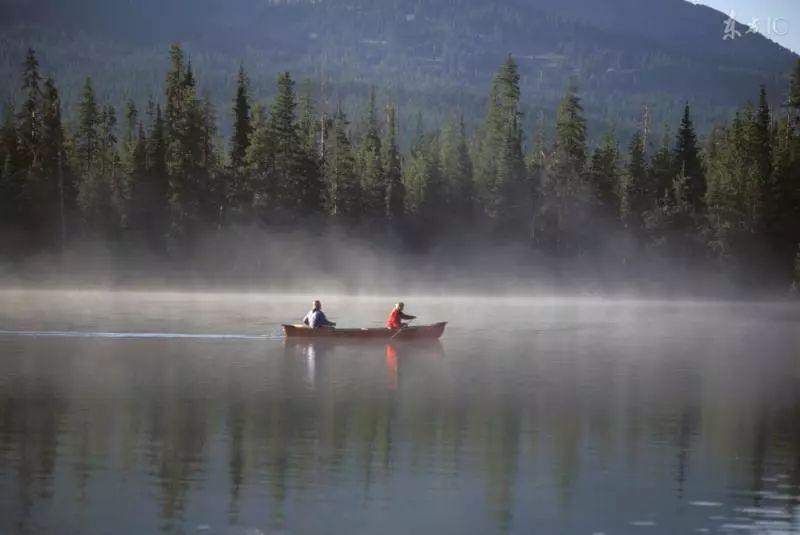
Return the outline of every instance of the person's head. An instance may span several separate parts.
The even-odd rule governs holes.
[[[321,302],[318,300],[314,300],[313,303],[313,309],[316,310],[320,310],[321,308]]]
[[[401,311],[404,309],[404,303],[402,302],[398,302],[395,306],[395,308]]]

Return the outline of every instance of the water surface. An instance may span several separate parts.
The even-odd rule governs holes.
[[[303,317],[309,298],[292,296],[4,291],[0,301],[0,534],[25,533],[432,533],[800,533],[800,308],[784,304],[709,303],[566,300],[406,299],[408,310],[424,321],[452,321],[440,343],[289,344],[279,337],[279,323]],[[381,325],[392,300],[331,298],[325,310],[340,325]]]

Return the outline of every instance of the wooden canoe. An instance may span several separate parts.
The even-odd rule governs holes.
[[[320,338],[389,340],[438,339],[443,335],[447,322],[442,322],[431,325],[410,326],[400,330],[396,330],[385,328],[329,328],[329,327],[313,329],[303,325],[282,325],[287,338]]]

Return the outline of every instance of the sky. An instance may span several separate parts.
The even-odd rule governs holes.
[[[758,19],[758,30],[769,38],[800,54],[800,0],[693,0],[697,3],[704,4],[728,14],[733,10],[739,22],[746,25],[750,24],[754,19]]]

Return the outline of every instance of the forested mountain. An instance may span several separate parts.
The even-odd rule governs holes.
[[[58,77],[67,102],[75,101],[86,74],[94,78],[100,95],[130,96],[140,101],[163,90],[164,48],[178,40],[191,54],[195,71],[214,102],[225,101],[232,90],[236,71],[242,62],[251,74],[253,93],[258,97],[270,96],[276,74],[290,69],[298,80],[307,77],[324,82],[325,101],[330,109],[363,101],[372,83],[399,104],[401,133],[417,111],[423,110],[435,123],[455,108],[464,112],[469,125],[480,115],[493,69],[511,52],[518,62],[529,125],[541,109],[552,118],[565,86],[573,78],[583,93],[590,126],[615,122],[621,131],[632,134],[646,102],[654,124],[672,120],[687,99],[696,104],[698,126],[704,132],[751,94],[752,88],[764,84],[776,104],[781,99],[794,54],[740,26],[741,38],[723,41],[725,14],[680,0],[326,0],[70,0],[0,0],[0,79],[7,94],[27,47],[36,48],[45,71]],[[230,117],[221,116],[222,132],[229,131]]]
[[[235,0],[224,5],[209,0],[121,3],[0,0],[12,16],[3,18],[1,51],[10,99],[3,108],[0,130],[0,259],[63,252],[86,240],[110,245],[129,258],[140,251],[193,266],[212,236],[215,261],[226,271],[233,265],[259,270],[264,235],[245,244],[230,237],[249,231],[278,233],[333,228],[355,234],[382,249],[423,252],[442,245],[480,252],[485,246],[522,247],[541,258],[570,259],[589,271],[602,262],[621,280],[652,280],[654,264],[718,270],[757,287],[800,289],[800,59],[756,35],[722,40],[722,15],[675,0],[614,0],[541,2],[532,7],[521,2],[356,0],[349,4]]]

